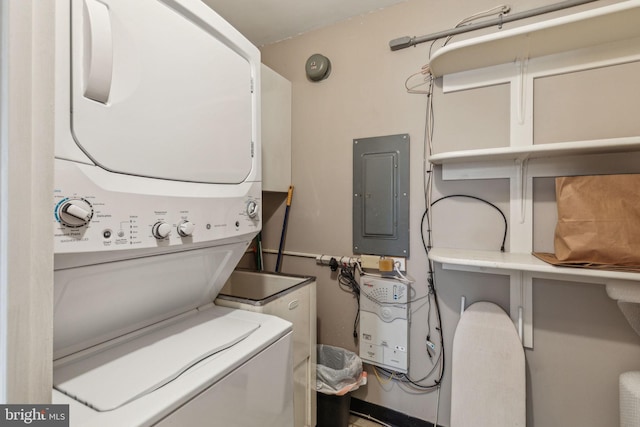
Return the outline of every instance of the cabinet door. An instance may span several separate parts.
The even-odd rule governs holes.
[[[311,366],[309,358],[294,366],[293,374],[294,390],[294,397],[293,401],[294,405],[294,418],[296,427],[315,426],[315,422],[311,424],[310,403],[310,395],[312,388],[316,386],[315,383],[311,384],[309,372]]]
[[[290,82],[263,64],[261,70],[261,98],[262,159],[263,190],[283,192],[287,191],[291,182],[291,102],[292,90]]]
[[[198,1],[152,0],[71,0],[71,104],[72,114],[71,127],[76,143],[95,163],[108,170],[128,174],[177,180],[228,184],[241,182],[251,173],[253,152],[252,136],[258,110],[252,88],[254,78],[259,72],[259,53],[240,45],[235,42],[242,37],[215,13]]]

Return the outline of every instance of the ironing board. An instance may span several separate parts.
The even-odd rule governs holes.
[[[456,330],[453,343],[451,427],[526,427],[526,387],[524,351],[516,330],[509,316],[496,304],[485,302],[476,302],[463,312]]]

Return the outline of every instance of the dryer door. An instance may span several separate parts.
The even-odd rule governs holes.
[[[71,128],[76,143],[97,165],[114,172],[166,179],[214,183],[239,183],[246,179],[253,166],[253,140],[257,132],[252,83],[260,53],[227,23],[199,1],[151,0],[71,0],[72,36]],[[238,39],[250,46],[237,46]]]

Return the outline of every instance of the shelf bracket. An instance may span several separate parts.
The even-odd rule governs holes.
[[[515,63],[517,67],[517,76],[514,82],[517,88],[517,118],[518,124],[522,125],[525,123],[526,115],[527,82],[527,75],[528,57],[523,59],[518,59]]]
[[[510,299],[509,314],[522,342],[523,347],[533,349],[533,301],[532,297],[533,283],[533,276],[530,272],[517,270],[506,270],[488,267],[480,267],[468,265],[454,264],[443,262],[442,267],[446,270],[462,271],[495,274],[508,274],[510,281]],[[460,316],[466,308],[466,297],[462,296],[460,303]]]

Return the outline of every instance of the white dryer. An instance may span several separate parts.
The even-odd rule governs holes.
[[[213,301],[261,226],[261,197],[259,104],[260,64],[259,51],[200,0],[66,0],[56,2],[56,94],[55,117],[56,133],[55,186],[52,209],[55,252],[54,293],[54,403],[69,403],[71,426],[293,426],[291,324],[277,317],[214,306]]]

